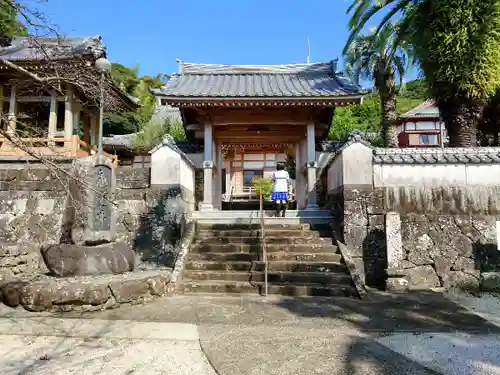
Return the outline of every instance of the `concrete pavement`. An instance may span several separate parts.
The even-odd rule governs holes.
[[[424,293],[404,295],[393,295],[381,293],[366,301],[336,298],[325,299],[313,298],[250,297],[246,296],[227,297],[213,296],[181,296],[166,298],[142,306],[132,306],[80,316],[75,314],[62,313],[61,318],[70,318],[82,322],[81,318],[91,318],[90,322],[99,322],[93,329],[99,331],[98,325],[107,326],[101,321],[110,320],[110,332],[120,332],[120,324],[127,326],[132,323],[123,321],[145,322],[149,330],[166,322],[196,325],[204,353],[220,375],[250,375],[337,374],[342,375],[367,374],[455,374],[450,366],[446,367],[443,358],[448,358],[450,353],[434,350],[434,363],[426,362],[421,354],[412,350],[411,342],[433,348],[437,345],[445,346],[453,352],[453,342],[468,334],[466,342],[482,342],[487,346],[494,340],[500,340],[500,328],[494,325],[436,293]],[[494,360],[495,352],[491,352],[483,359],[487,366],[475,368],[496,370]],[[29,314],[24,312],[0,309],[0,315],[14,317]],[[457,349],[457,355],[466,359],[465,351]],[[175,348],[167,346],[168,354],[175,355]],[[477,356],[481,351],[476,344],[476,350],[469,352]],[[472,371],[459,373],[468,375],[477,374],[472,366]]]

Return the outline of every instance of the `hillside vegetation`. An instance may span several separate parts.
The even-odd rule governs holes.
[[[379,133],[380,127],[380,101],[378,93],[371,93],[364,97],[363,104],[357,105],[352,105],[336,109],[329,135],[329,140],[343,140],[353,131],[358,130],[364,133]],[[396,107],[399,115],[404,113],[415,107],[424,101],[426,97],[426,90],[425,83],[421,80],[415,80],[407,83],[403,89],[400,88],[397,97],[397,103]],[[378,136],[372,141],[378,145],[381,141]]]

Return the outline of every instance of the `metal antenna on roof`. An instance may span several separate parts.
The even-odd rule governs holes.
[[[307,64],[310,64],[310,39],[308,35],[308,50],[307,61],[306,59]]]

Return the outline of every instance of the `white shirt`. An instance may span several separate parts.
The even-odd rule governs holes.
[[[273,174],[272,179],[274,183],[273,190],[273,192],[288,192],[288,184],[289,178],[290,180],[289,173],[285,170],[281,170],[279,171],[275,171]]]

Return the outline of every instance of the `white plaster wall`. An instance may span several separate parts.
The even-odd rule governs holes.
[[[184,187],[186,189],[194,193],[195,177],[195,172],[193,167],[181,157],[179,162],[180,164],[179,172],[180,174],[180,185]]]
[[[373,157],[373,152],[372,148],[360,142],[356,142],[348,146],[344,149],[336,157],[330,165],[327,172],[327,189],[330,191],[340,186],[346,185],[357,186],[373,185],[373,165],[372,161]]]
[[[375,164],[373,170],[374,187],[420,186],[432,186],[455,185],[465,186],[468,185],[478,185],[489,186],[500,185],[500,164],[486,164],[478,165],[472,164],[466,165],[466,164],[414,165]]]
[[[151,185],[165,185],[180,184],[180,165],[181,155],[176,152],[168,146],[164,145],[154,151],[151,155]]]
[[[331,191],[338,187],[343,185],[343,171],[342,154],[339,154],[333,161],[330,165],[327,172],[327,191]]]

